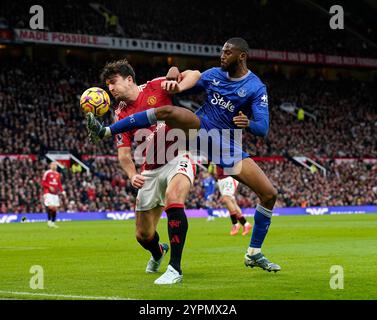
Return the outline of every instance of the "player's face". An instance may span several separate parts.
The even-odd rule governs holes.
[[[110,92],[118,102],[121,101],[128,101],[131,95],[131,91],[134,83],[132,77],[130,76],[124,78],[120,75],[115,75],[115,76],[107,80],[106,83],[108,87]]]
[[[222,49],[221,58],[221,67],[223,71],[232,71],[236,69],[239,64],[241,51],[233,46],[232,44],[226,43],[225,43]]]
[[[52,171],[56,171],[57,169],[57,164],[55,163],[51,163],[50,167]]]

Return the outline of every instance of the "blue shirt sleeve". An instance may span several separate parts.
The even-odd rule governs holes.
[[[204,90],[207,88],[207,81],[211,78],[212,68],[207,70],[202,73],[200,78],[196,84],[193,88]]]
[[[268,101],[268,97],[266,87],[262,86],[255,94],[252,100],[251,110],[252,112],[252,118],[249,125],[249,128],[252,134],[263,137],[267,136],[269,128],[269,118]]]

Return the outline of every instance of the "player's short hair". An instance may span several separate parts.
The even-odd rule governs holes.
[[[59,167],[59,163],[57,161],[54,161],[50,162],[49,166],[51,169],[53,165],[57,165],[55,166]]]
[[[247,42],[247,41],[242,38],[238,37],[234,37],[236,38],[231,38],[226,41],[226,43],[232,44],[234,46],[243,52],[249,53],[249,46]]]
[[[104,82],[109,79],[117,75],[118,74],[124,78],[131,76],[134,82],[136,83],[135,74],[134,70],[130,64],[127,59],[124,59],[112,62],[108,62],[103,69],[101,73],[101,81]]]

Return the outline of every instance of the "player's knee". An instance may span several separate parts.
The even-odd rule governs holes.
[[[263,199],[261,199],[263,203],[268,204],[268,206],[273,206],[277,200],[278,192],[276,189],[276,188],[273,187],[261,197]]]
[[[157,118],[160,120],[166,120],[171,119],[172,116],[174,112],[174,107],[170,105],[166,105],[168,106],[162,106],[164,107],[157,108]]]
[[[227,204],[230,202],[231,202],[231,198],[230,197],[225,195],[226,196],[221,197],[221,200],[222,204],[226,205]]]
[[[143,243],[151,240],[152,239],[154,234],[147,230],[136,230],[136,238],[139,243]]]

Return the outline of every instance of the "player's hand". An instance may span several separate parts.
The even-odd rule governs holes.
[[[247,128],[249,126],[250,122],[250,121],[246,115],[245,115],[240,111],[239,110],[239,115],[234,117],[233,116],[233,121],[235,125],[236,125],[240,128]]]
[[[174,80],[180,83],[183,77],[182,76],[182,75],[177,67],[174,66],[170,68],[166,76],[166,80]]]
[[[55,192],[55,187],[51,186],[49,186],[49,190],[52,192]]]
[[[135,175],[131,177],[131,182],[132,186],[138,189],[142,188],[144,184],[145,180],[145,178],[144,176],[139,174],[135,174]]]
[[[171,94],[175,94],[181,92],[180,87],[178,81],[174,80],[166,80],[161,83],[161,88],[167,92],[167,93]]]
[[[67,197],[67,195],[65,191],[62,192],[63,197]]]

